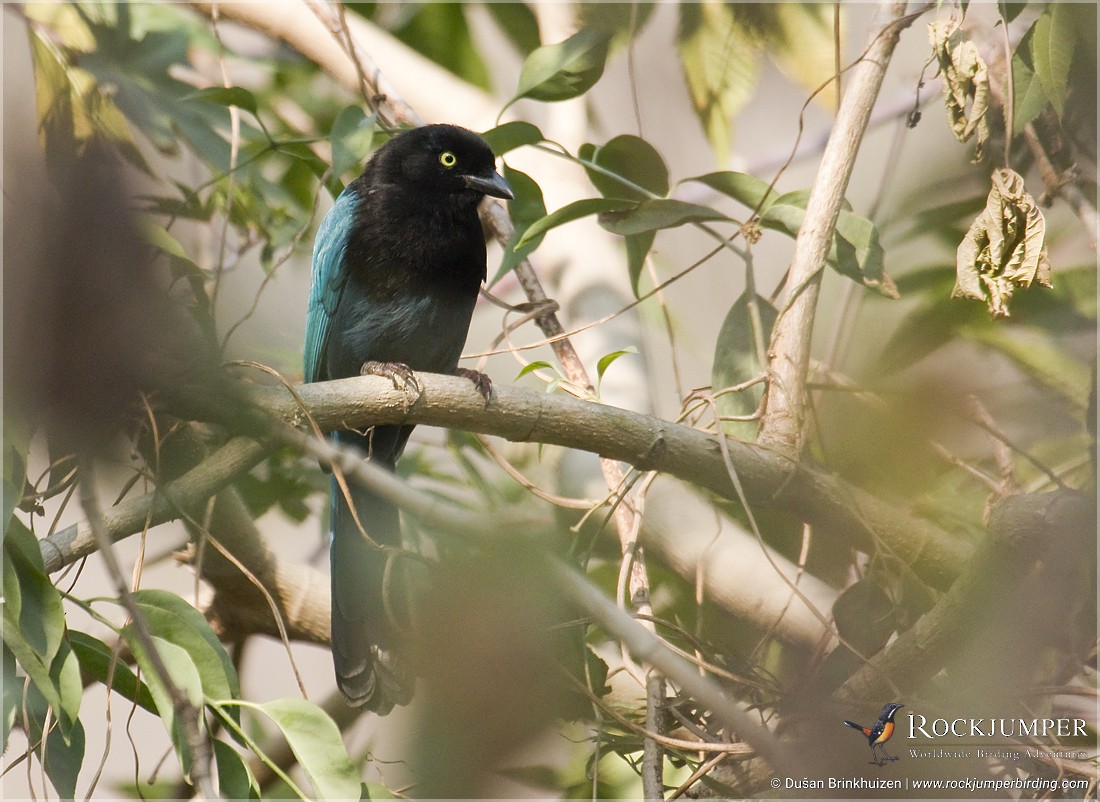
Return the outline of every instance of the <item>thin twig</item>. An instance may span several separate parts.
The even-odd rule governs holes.
[[[192,782],[200,798],[211,800],[218,798],[213,785],[211,772],[212,748],[204,733],[200,711],[174,681],[154,641],[145,619],[132,595],[115,555],[95,490],[95,468],[91,458],[83,458],[80,470],[80,498],[108,572],[123,606],[128,612],[136,635],[149,660],[150,665],[169,697],[183,732],[185,743],[191,755],[192,763],[190,774]]]
[[[647,736],[643,744],[642,773],[643,796],[646,800],[657,799],[664,800],[664,783],[663,779],[664,757],[664,749],[657,738],[650,737],[649,733],[663,736],[665,725],[665,680],[658,674],[652,671],[647,678],[646,693],[646,726]]]

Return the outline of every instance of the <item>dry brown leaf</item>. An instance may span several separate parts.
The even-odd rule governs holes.
[[[1023,178],[1013,170],[1001,168],[992,173],[992,186],[984,209],[971,226],[957,250],[957,277],[953,295],[985,301],[994,316],[1009,316],[1008,303],[1016,286],[1029,287],[1034,280],[1049,288],[1051,271],[1045,244],[1045,220],[1034,200],[1026,190]]]
[[[976,135],[975,162],[981,161],[983,145],[989,139],[989,129],[985,117],[988,109],[989,91],[988,69],[976,45],[963,37],[957,20],[943,20],[929,24],[929,37],[940,71],[944,79],[944,93],[950,123],[953,133],[960,142],[966,142]]]

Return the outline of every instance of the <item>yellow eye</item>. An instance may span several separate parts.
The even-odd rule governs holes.
[[[457,159],[455,155],[452,152],[446,151],[440,154],[439,161],[444,167],[449,169],[455,166]]]

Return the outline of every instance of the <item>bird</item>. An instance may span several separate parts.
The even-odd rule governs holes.
[[[904,704],[894,703],[887,703],[883,708],[879,718],[873,726],[868,728],[847,720],[843,722],[847,726],[859,731],[866,737],[871,748],[871,762],[878,766],[883,766],[888,761],[895,761],[899,758],[890,755],[885,749],[885,743],[892,737],[895,727],[894,717],[898,709],[903,708]]]
[[[488,401],[492,383],[482,373],[458,368],[478,294],[486,276],[486,245],[477,207],[486,195],[510,201],[515,196],[508,182],[496,171],[494,153],[480,136],[456,125],[436,124],[405,130],[392,137],[370,157],[362,174],[346,186],[319,225],[314,243],[304,349],[304,381],[317,382],[365,374],[383,375],[412,394],[419,391],[413,371],[466,375]],[[383,585],[388,561],[401,542],[398,508],[364,487],[348,485],[353,513],[334,475],[332,483],[330,535],[331,593],[331,642],[337,684],[347,704],[383,714],[410,701],[416,680],[399,654],[397,630]],[[392,472],[414,427],[410,425],[380,425],[365,431],[340,430],[332,436],[341,444],[361,448],[369,461]]]

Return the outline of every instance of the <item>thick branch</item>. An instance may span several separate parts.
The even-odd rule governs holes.
[[[850,704],[870,698],[882,698],[896,692],[911,692],[959,655],[967,655],[967,645],[981,633],[985,638],[997,630],[996,621],[1004,621],[1006,609],[1033,608],[1041,600],[1021,598],[1028,585],[1024,578],[1038,570],[1053,571],[1063,582],[1042,581],[1037,592],[1046,598],[1051,587],[1058,587],[1067,600],[1077,597],[1077,588],[1063,584],[1074,566],[1084,569],[1095,562],[1095,501],[1075,491],[1061,490],[1050,493],[1009,496],[997,504],[990,515],[987,538],[947,594],[911,628],[903,633],[883,652],[848,679],[835,697]],[[1007,653],[1023,655],[1028,667],[1034,667],[1033,655],[1043,653],[1037,642],[1052,634],[1045,617],[1029,632],[1025,622],[1012,616],[1012,637],[1031,641],[1031,650],[1022,651],[1018,642]],[[1058,609],[1064,612],[1065,604],[1058,601]],[[996,657],[1004,665],[1013,661]]]
[[[517,442],[537,442],[590,451],[609,459],[624,461],[640,469],[666,472],[732,500],[738,499],[716,437],[691,428],[600,404],[498,384],[488,404],[465,379],[429,374],[417,374],[424,392],[414,403],[382,377],[360,377],[296,387],[305,406],[322,429],[357,428],[379,423],[411,423],[443,426],[503,437]],[[906,563],[930,585],[947,588],[971,551],[968,545],[937,527],[865,492],[808,467],[769,448],[727,439],[728,453],[751,504],[787,509],[833,536],[837,536],[866,551],[884,547]],[[252,396],[259,406],[297,426],[306,420],[297,403],[282,389],[256,388]]]
[[[805,388],[815,316],[822,273],[857,155],[889,61],[904,25],[905,2],[891,2],[880,7],[880,24],[873,26],[868,46],[859,63],[851,70],[848,88],[841,102],[834,127],[808,200],[805,217],[797,238],[788,277],[788,292],[784,306],[775,324],[769,349],[769,383],[759,441],[793,455],[801,453],[805,410]]]
[[[705,600],[764,631],[771,631],[778,640],[808,650],[824,643],[830,650],[835,642],[829,624],[830,614],[839,592],[812,574],[799,572],[798,567],[745,531],[700,494],[669,477],[661,476],[654,482],[647,494],[641,541],[650,556],[671,568],[688,582],[698,583]]]
[[[358,15],[347,13],[346,20],[358,52],[370,52],[374,62],[398,66],[389,71],[404,81],[396,90],[377,68],[365,67],[371,90],[383,94],[394,118],[406,121],[418,119],[414,107],[439,109],[442,102],[451,112],[446,117],[489,123],[496,117],[497,107],[486,95]],[[321,67],[341,85],[357,94],[360,90],[359,76],[355,63],[333,38],[332,33],[304,1],[272,3],[233,2],[216,4],[220,18],[231,19],[288,44]],[[214,15],[214,2],[190,2],[192,8],[207,17]]]

